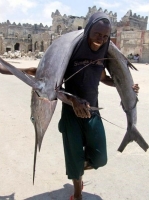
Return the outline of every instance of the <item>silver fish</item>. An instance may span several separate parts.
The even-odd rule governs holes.
[[[68,33],[63,35],[52,43],[45,53],[40,62],[38,66],[35,78],[23,72],[0,58],[0,63],[4,66],[13,74],[33,88],[31,104],[31,119],[34,125],[35,129],[35,151],[34,156],[33,179],[33,183],[35,176],[35,167],[36,163],[37,145],[40,151],[43,138],[48,126],[50,122],[55,109],[58,98],[64,102],[69,104],[64,92],[61,91],[59,87],[62,83],[64,74],[71,56],[76,46],[82,37],[83,33],[83,30]],[[139,135],[135,126],[136,122],[136,111],[135,113],[137,98],[131,87],[133,83],[131,75],[129,75],[126,61],[124,57],[114,45],[111,42],[108,51],[111,58],[116,58],[116,61],[112,60],[109,63],[109,68],[112,76],[114,80],[118,91],[121,97],[122,102],[123,106],[127,113],[128,123],[128,130],[126,135],[129,135],[129,141],[135,139],[144,150],[147,150],[148,146],[144,140],[140,143],[142,141],[142,137]],[[124,97],[128,91],[131,93],[131,97]],[[119,148],[119,152],[124,149]],[[96,108],[91,108],[92,110],[96,110]],[[128,82],[124,79],[128,78]],[[137,139],[133,136],[137,135]],[[123,81],[121,84],[121,78]]]
[[[122,152],[129,142],[136,141],[143,150],[146,151],[149,147],[149,146],[143,138],[139,132],[136,127],[137,119],[137,109],[136,107],[138,99],[136,94],[132,88],[132,86],[134,83],[130,72],[129,67],[136,70],[136,69],[127,59],[114,44],[111,40],[108,50],[108,57],[111,57],[116,59],[108,60],[108,64],[107,67],[111,76],[113,79],[117,90],[121,99],[121,103],[124,111],[126,113],[127,121],[127,131],[125,135],[123,140],[118,149],[118,151]]]
[[[33,183],[34,183],[37,148],[38,147],[40,151],[43,138],[46,131],[53,115],[57,102],[57,98],[58,98],[65,102],[69,104],[69,103],[65,95],[61,93],[57,86],[61,84],[63,79],[64,74],[70,58],[75,47],[78,42],[82,36],[83,30],[71,32],[62,36],[53,42],[47,50],[41,60],[39,64],[37,69],[35,78],[27,74],[26,74],[9,63],[0,58],[0,63],[5,67],[13,74],[27,84],[33,88],[31,102],[31,121],[33,122],[35,130],[35,149],[34,156],[33,177]]]

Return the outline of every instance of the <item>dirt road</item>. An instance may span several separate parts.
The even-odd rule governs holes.
[[[61,134],[58,132],[57,125],[60,118],[61,110],[61,102],[59,102],[50,125],[45,135],[40,153],[38,153],[36,173],[35,184],[32,184],[33,157],[34,149],[34,129],[30,119],[30,106],[31,88],[13,76],[5,76],[0,73],[0,200],[21,200],[25,199],[30,200],[68,200],[73,191],[72,183],[67,178],[65,174],[65,167]],[[149,151],[145,153],[136,143],[129,144],[122,154],[116,151],[120,144],[126,131],[104,121],[107,138],[108,156],[108,164],[104,167],[97,170],[90,170],[85,173],[84,180],[83,199],[88,200],[149,200]],[[138,129],[149,144],[149,92],[148,88],[149,84],[149,65],[141,64],[135,64],[139,71],[132,71],[135,83],[139,83],[140,89],[138,106]],[[120,105],[120,99],[115,88],[109,87],[101,84],[99,88],[99,106],[104,108],[101,112],[101,116],[114,123],[126,129],[126,117]],[[13,65],[17,67],[36,67],[39,61],[30,61],[14,60]]]

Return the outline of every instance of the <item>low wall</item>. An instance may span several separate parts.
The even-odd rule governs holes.
[[[136,31],[124,31],[118,30],[117,35],[117,40],[116,44],[118,47],[126,57],[131,53],[134,55],[135,54],[139,54],[140,56],[140,62],[145,63],[149,63],[149,31],[140,31],[142,30]]]

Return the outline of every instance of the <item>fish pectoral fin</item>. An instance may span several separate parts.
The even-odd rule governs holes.
[[[118,151],[123,152],[124,148],[126,147],[128,143],[135,141],[144,151],[148,151],[147,150],[149,147],[149,146],[142,136],[139,132],[135,126],[136,125],[132,125],[131,129],[128,130],[125,135],[122,142],[119,147],[118,150]]]
[[[8,70],[14,75],[18,78],[24,82],[28,85],[34,88],[35,89],[36,89],[40,88],[40,84],[37,82],[35,78],[27,74],[19,69],[18,69],[9,63],[5,61],[1,58],[0,59],[0,63]]]

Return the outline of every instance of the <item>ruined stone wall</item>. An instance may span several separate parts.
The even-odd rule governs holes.
[[[118,47],[122,52],[125,56],[129,56],[127,55],[131,53],[134,55],[135,54],[139,54],[140,56],[140,62],[149,62],[149,31],[141,30],[137,31],[118,31],[117,38],[117,42],[116,44]]]
[[[79,26],[83,28],[84,22],[84,17],[71,16],[63,15],[63,17],[57,9],[56,12],[51,14],[52,20],[53,18],[52,23],[51,31],[54,33],[55,36],[60,35],[73,31],[78,30],[78,28]]]
[[[97,9],[96,6],[91,7],[93,8],[89,7],[88,10],[87,15],[85,17],[81,16],[82,17],[72,16],[63,15],[63,17],[57,9],[54,14],[53,12],[51,16],[52,18],[52,25],[51,30],[54,34],[58,34],[59,35],[64,34],[68,32],[78,30],[79,27],[85,28],[86,25],[91,15],[97,12],[102,12],[106,13],[109,17],[112,25],[112,36],[116,36],[117,20],[117,13],[113,14],[112,11],[109,12],[106,10],[103,11],[102,8]]]
[[[145,31],[147,26],[148,17],[141,17],[135,13],[133,15],[131,9],[126,13],[120,22],[117,22],[117,14],[111,11],[109,12],[106,10],[103,11],[102,8],[97,9],[96,6],[88,7],[88,11],[85,17],[83,16],[80,17],[76,16],[68,16],[64,13],[63,17],[57,9],[51,16],[52,18],[52,27],[44,26],[40,23],[39,25],[36,24],[32,25],[27,23],[23,25],[14,23],[11,24],[9,20],[6,22],[0,24],[0,53],[2,54],[6,51],[13,51],[17,50],[22,51],[26,53],[29,51],[35,52],[38,51],[45,51],[52,42],[63,34],[80,29],[81,28],[85,28],[86,24],[88,20],[92,14],[98,12],[102,12],[106,13],[109,17],[112,25],[112,30],[111,37],[112,39],[122,51],[126,56],[130,53],[139,53],[143,62],[148,59],[148,39],[149,37],[148,32]]]
[[[52,41],[51,40],[51,33],[49,32],[44,32],[46,33],[37,34],[33,34],[32,43],[32,49],[33,53],[34,51],[45,52],[46,50],[50,45]]]
[[[142,58],[143,62],[149,63],[149,31],[145,31],[143,34],[142,50]]]
[[[121,20],[121,21],[117,23],[117,27],[120,28],[120,26],[122,30],[125,31],[131,31],[142,30],[146,30],[147,28],[148,17],[147,16],[145,17],[142,16],[142,18],[140,15],[136,15],[136,13],[133,14],[131,10],[129,10],[124,16]]]
[[[7,23],[0,23],[0,34],[5,37],[7,36],[7,31],[8,33],[7,29],[8,31],[8,27]]]
[[[7,21],[8,22],[0,23],[0,35],[3,36],[2,46],[1,53],[2,54],[6,51],[12,51],[12,52],[16,50],[22,51],[26,53],[35,49],[34,46],[34,44],[32,44],[32,41],[36,39],[34,39],[35,35],[36,37],[37,42],[41,37],[41,34],[45,34],[48,31],[50,31],[50,29],[48,26],[44,26],[41,24],[37,25],[37,24],[32,25],[27,23],[25,24],[16,24],[15,22],[11,24],[8,19]],[[40,48],[40,49],[44,50],[45,49],[44,47]],[[48,40],[47,41],[48,43]],[[46,41],[45,42],[46,44]]]
[[[3,39],[1,35],[0,37],[0,54],[2,54],[3,50]]]

